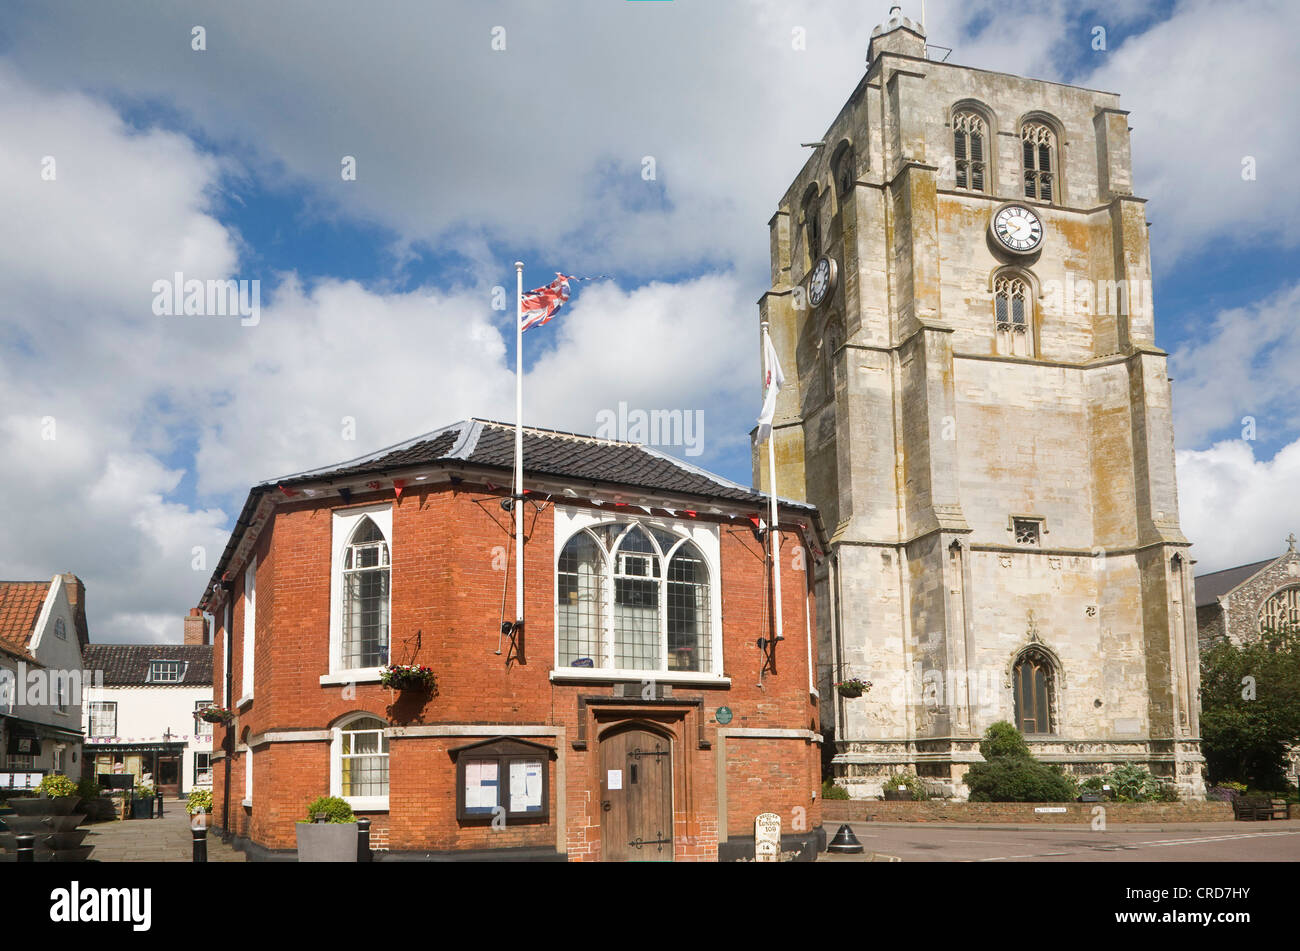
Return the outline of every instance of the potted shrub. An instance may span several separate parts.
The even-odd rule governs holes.
[[[137,785],[132,794],[131,815],[132,819],[153,819],[155,796],[155,789],[147,785]]]
[[[928,800],[929,796],[924,784],[916,774],[903,772],[892,775],[884,783],[884,800],[889,801],[921,801]]]
[[[213,799],[211,790],[205,789],[194,789],[189,795],[187,801],[187,814],[192,815],[202,812],[211,814],[213,806]]]
[[[298,862],[358,862],[358,826],[351,808],[347,802],[337,797],[319,797],[308,806],[307,818],[297,823]]]
[[[872,686],[871,682],[854,677],[837,683],[834,686],[843,698],[857,698],[863,696]]]
[[[381,670],[381,684],[395,690],[418,692],[432,692],[437,679],[430,667],[418,665],[389,664]]]

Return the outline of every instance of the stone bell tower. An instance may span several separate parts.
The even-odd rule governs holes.
[[[1155,345],[1145,202],[1132,191],[1128,118],[1116,94],[966,67],[927,57],[925,30],[896,9],[871,35],[866,72],[781,200],[770,223],[771,287],[759,303],[786,373],[775,422],[778,491],[817,504],[834,538],[817,574],[822,719],[835,776],[857,796],[877,794],[890,772],[915,769],[937,791],[960,796],[983,729],[999,719],[1018,723],[1036,756],[1081,778],[1129,762],[1145,765],[1191,799],[1204,797],[1198,723],[1198,650],[1188,544],[1179,528],[1167,355]],[[851,676],[873,681],[865,697],[846,699],[832,685]],[[766,487],[766,448],[755,446],[754,484]]]

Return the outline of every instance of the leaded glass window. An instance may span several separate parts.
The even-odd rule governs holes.
[[[387,724],[375,717],[360,717],[344,725],[340,731],[340,755],[341,797],[370,797],[387,796],[389,791],[389,755],[388,740],[384,733]]]
[[[388,663],[389,652],[390,582],[390,556],[387,541],[374,521],[366,517],[357,525],[345,554],[343,569],[343,620],[342,661],[345,668],[359,668],[380,666]]]

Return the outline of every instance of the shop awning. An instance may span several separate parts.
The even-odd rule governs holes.
[[[7,745],[7,755],[39,755],[41,751],[41,741],[37,726],[30,722],[10,717],[6,719]]]

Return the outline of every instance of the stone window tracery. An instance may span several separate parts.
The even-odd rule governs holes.
[[[955,179],[957,189],[985,192],[986,170],[986,151],[987,129],[984,119],[976,112],[960,112],[953,118],[954,142]]]
[[[1043,123],[1031,122],[1022,127],[1022,149],[1025,196],[1051,203],[1054,199],[1054,186],[1058,168],[1056,152],[1056,137],[1050,128]]]

